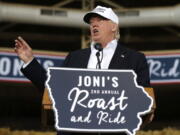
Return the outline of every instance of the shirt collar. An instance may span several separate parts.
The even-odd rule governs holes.
[[[111,41],[105,46],[107,47],[103,48],[103,50],[106,49],[104,50],[108,49],[109,50],[110,49],[115,50],[117,46],[117,40],[115,39]],[[95,42],[93,42],[95,41],[91,42],[91,51],[97,51],[94,47]]]

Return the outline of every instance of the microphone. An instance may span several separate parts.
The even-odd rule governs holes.
[[[99,52],[103,50],[103,49],[100,43],[96,43],[94,46],[96,50],[100,51]]]
[[[101,69],[101,64],[103,57],[103,49],[100,43],[96,43],[94,46],[95,49],[99,51],[96,53],[98,63],[97,61],[96,69],[97,68]],[[100,53],[102,50],[102,56],[100,61]]]

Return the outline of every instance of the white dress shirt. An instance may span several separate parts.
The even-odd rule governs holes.
[[[109,66],[112,58],[116,49],[117,45],[117,40],[112,40],[112,41],[108,43],[106,47],[104,48],[103,49],[100,53],[100,61],[102,58],[101,65],[101,69],[108,69]],[[90,57],[89,59],[87,68],[96,69],[98,61],[97,62],[97,58],[96,53],[99,51],[95,49],[94,46],[95,43],[93,41],[91,44],[91,52]]]

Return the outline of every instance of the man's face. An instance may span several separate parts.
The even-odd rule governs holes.
[[[102,17],[98,16],[92,16],[90,19],[89,23],[90,25],[90,31],[92,40],[99,43],[109,42],[109,40],[111,41],[114,37],[114,32],[113,34],[112,28],[113,26],[111,21]]]

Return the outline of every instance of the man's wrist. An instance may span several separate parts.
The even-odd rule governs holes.
[[[22,67],[22,68],[26,68],[33,60],[34,58],[31,59],[31,60],[25,63],[24,61],[24,63]]]

